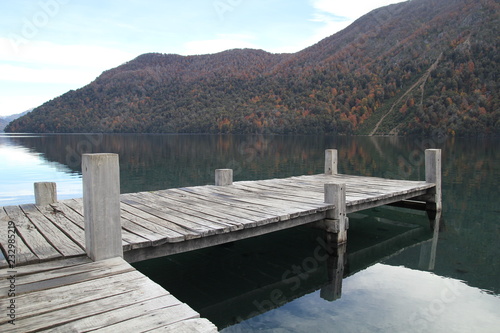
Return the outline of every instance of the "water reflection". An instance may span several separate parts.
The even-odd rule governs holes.
[[[0,134],[0,206],[4,206],[23,203],[32,203],[35,201],[33,189],[33,183],[43,181],[54,181],[58,183],[58,194],[60,199],[77,197],[81,197],[81,181],[80,176],[71,173],[70,169],[66,165],[48,160],[44,154],[37,150],[23,145],[17,144],[18,140],[37,140],[41,137],[23,135],[19,136],[3,135]]]
[[[400,266],[390,266],[383,264],[376,264],[346,279],[343,283],[343,297],[334,302],[326,302],[319,297],[319,291],[308,294],[275,310],[250,319],[242,323],[222,330],[222,332],[374,332],[435,332],[439,333],[456,332],[473,332],[492,333],[497,332],[500,322],[498,315],[498,298],[484,293],[478,289],[470,287],[461,281],[437,276],[431,273],[413,270]]]
[[[82,152],[112,152],[120,154],[121,182],[122,193],[213,183],[213,170],[217,168],[234,168],[236,180],[261,179],[322,172],[325,148],[339,149],[339,171],[344,173],[420,180],[424,179],[423,150],[430,147],[443,149],[443,215],[446,227],[437,237],[429,228],[426,214],[410,214],[402,209],[382,208],[363,212],[353,218],[349,232],[349,243],[344,255],[345,265],[340,267],[341,254],[321,262],[313,273],[314,264],[310,259],[319,244],[317,231],[302,229],[214,248],[159,262],[148,274],[167,283],[166,288],[180,298],[213,317],[224,326],[242,320],[242,325],[229,327],[229,331],[257,329],[272,331],[356,331],[413,331],[408,328],[410,315],[432,306],[444,313],[423,326],[423,317],[413,317],[415,327],[428,327],[429,331],[460,330],[488,331],[489,324],[500,326],[497,319],[491,317],[492,308],[499,308],[500,279],[500,264],[498,192],[500,185],[500,152],[497,140],[473,139],[448,139],[300,136],[134,135],[72,135],[4,136],[0,138],[0,199],[28,203],[32,202],[32,183],[36,181],[57,181],[59,190],[81,197],[80,162]],[[436,301],[446,286],[445,281],[456,281],[466,296],[444,306]],[[258,307],[270,308],[266,300],[278,305],[271,311],[260,314]],[[284,271],[293,271],[296,265],[302,270],[282,281]],[[64,190],[64,183],[73,183],[79,190]],[[336,277],[343,274],[343,286],[339,286]],[[271,294],[274,289],[282,290],[283,294]],[[485,315],[477,314],[474,308],[483,310]],[[456,325],[449,319],[456,314]],[[333,273],[343,267],[342,274]]]
[[[373,212],[352,214],[351,218],[353,227],[347,245],[338,246],[328,240],[332,238],[323,231],[305,227],[298,228],[202,250],[156,259],[134,264],[136,268],[165,287],[180,299],[186,301],[203,316],[208,318],[220,328],[236,325],[236,327],[244,326],[266,312],[282,307],[291,302],[301,302],[303,296],[318,292],[323,301],[333,302],[343,298],[342,291],[342,282],[344,278],[359,272],[405,248],[419,246],[424,247],[428,242],[437,243],[438,233],[429,230],[426,217],[420,214],[410,216],[406,224],[385,218],[378,222],[376,220],[381,213]],[[377,239],[369,239],[363,234],[368,231],[361,226],[368,224],[378,229],[371,236]],[[434,262],[435,250],[428,253],[423,252],[421,262]]]

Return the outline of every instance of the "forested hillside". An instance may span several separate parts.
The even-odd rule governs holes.
[[[32,110],[31,108],[30,110],[17,114],[12,115],[8,116],[0,116],[0,132],[3,132],[6,126],[12,121],[26,114]]]
[[[89,85],[75,91],[71,91],[42,105],[29,114],[11,123],[6,130],[12,132],[197,132],[224,133],[279,133],[408,134],[489,135],[500,135],[499,60],[499,23],[500,3],[496,0],[414,0],[378,9],[362,17],[344,30],[308,48],[293,54],[271,54],[261,50],[233,50],[211,55],[186,56],[158,54],[145,54],[123,65],[105,72]]]

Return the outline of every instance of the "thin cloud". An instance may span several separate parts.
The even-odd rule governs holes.
[[[106,69],[110,66],[114,66],[131,59],[134,55],[130,53],[116,49],[89,45],[66,45],[48,42],[31,42],[16,48],[11,45],[15,42],[8,38],[0,38],[0,61],[5,62],[27,63],[41,65],[50,65],[95,68],[97,67]]]

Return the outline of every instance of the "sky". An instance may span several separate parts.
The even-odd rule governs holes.
[[[182,0],[18,0],[14,1],[0,0],[0,116],[16,114],[38,106],[73,89],[77,89],[90,83],[104,71],[118,66],[142,54],[153,52],[189,55],[213,53],[236,48],[253,48],[275,53],[297,52],[345,28],[356,19],[372,10],[402,0]]]

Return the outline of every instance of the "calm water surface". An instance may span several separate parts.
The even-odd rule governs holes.
[[[500,253],[499,184],[500,174],[498,141],[482,139],[444,139],[288,136],[132,135],[0,135],[0,206],[33,202],[33,181],[57,181],[59,199],[81,197],[81,153],[111,152],[120,154],[121,193],[195,185],[212,184],[215,168],[233,168],[236,181],[322,173],[324,149],[335,148],[339,150],[339,172],[350,174],[419,180],[424,179],[423,150],[430,147],[443,149],[443,213],[439,228],[433,233],[426,215],[422,212],[384,207],[351,214],[348,247],[328,256],[322,231],[302,227],[211,248],[134,264],[137,268],[213,322],[225,332],[497,332],[500,325]]]

